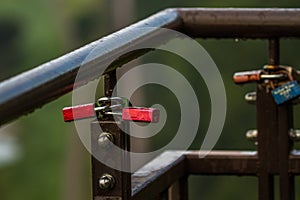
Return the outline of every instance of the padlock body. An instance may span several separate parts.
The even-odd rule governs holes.
[[[70,122],[76,120],[84,119],[89,118],[91,118],[95,116],[95,106],[92,102],[91,104],[87,104],[70,107],[67,107],[62,110],[65,123],[66,122]]]
[[[124,108],[122,111],[122,120],[129,121],[146,122],[151,123],[149,122],[156,123],[159,121],[159,115],[160,113],[158,109],[152,108]]]
[[[300,87],[297,81],[292,81],[283,85],[272,90],[272,94],[277,105],[279,105],[283,103],[293,99],[299,96],[300,96]]]
[[[261,80],[260,76],[262,73],[262,71],[260,70],[254,70],[252,71],[238,72],[234,74],[233,79],[236,84],[241,84],[251,82],[259,81]]]

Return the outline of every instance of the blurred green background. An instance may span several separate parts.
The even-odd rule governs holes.
[[[220,0],[199,0],[195,1],[175,0],[154,0],[150,1],[124,0],[104,0],[100,1],[92,0],[81,1],[77,0],[45,0],[41,1],[35,0],[20,1],[12,0],[0,0],[0,81],[57,57],[139,20],[165,8],[172,7],[300,7],[300,1],[288,1],[232,0],[228,1]],[[49,104],[29,115],[21,118],[10,124],[1,127],[0,132],[0,200],[51,200],[55,199],[74,200],[91,199],[90,155],[81,143],[77,135],[73,124],[64,124],[61,114],[61,108],[71,104],[71,95],[69,94]],[[239,40],[229,39],[225,40],[199,39],[199,43],[207,50],[219,68],[226,87],[228,106],[226,121],[224,129],[215,149],[254,150],[255,146],[245,139],[245,131],[255,127],[255,108],[244,101],[244,94],[255,89],[254,85],[237,86],[232,83],[232,74],[237,71],[259,68],[267,62],[267,41],[259,40]],[[243,199],[248,200],[257,199],[257,179],[252,177],[238,177],[190,176],[190,199],[228,199],[233,200]],[[208,121],[210,115],[208,94],[205,85],[201,79],[194,79],[191,74],[190,81],[201,99],[200,105],[201,111],[200,133],[207,129]],[[181,72],[188,78],[192,72],[185,67],[186,63],[176,57],[157,51],[144,56],[139,62],[151,62],[163,63],[173,66]],[[299,69],[300,59],[299,55],[300,44],[298,40],[281,40],[281,63],[294,66]],[[155,100],[154,96],[157,91],[164,91],[164,88],[146,87],[143,91],[144,106],[153,104]],[[164,144],[172,135],[161,134],[150,143],[156,148]],[[199,149],[203,136],[199,134],[189,149]],[[171,93],[165,91],[161,97],[162,104],[168,104],[168,99],[173,98]],[[171,121],[164,132],[172,133],[175,122]],[[295,107],[295,118],[299,118],[299,108]],[[176,105],[170,105],[170,109],[176,109]],[[297,177],[296,191],[299,186],[299,181]],[[297,190],[297,198],[300,199],[300,194]],[[296,128],[300,124],[295,120]]]

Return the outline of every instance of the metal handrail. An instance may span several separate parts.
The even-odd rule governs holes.
[[[155,29],[145,29],[137,34],[132,34],[132,30],[136,28],[145,28],[149,27],[174,29],[193,37],[226,38],[254,38],[287,37],[300,37],[300,9],[241,9],[193,8],[175,8],[165,10],[137,23],[115,33],[94,42],[56,59],[0,83],[0,125],[4,124],[15,119],[20,116],[26,114],[67,93],[72,91],[77,73],[80,67],[84,68],[87,74],[80,83],[75,87],[79,87],[98,77],[100,71],[108,72],[137,57],[145,53],[147,51],[136,51],[126,54],[130,48],[142,43],[153,37],[157,34]],[[97,51],[92,57],[88,57],[97,45],[103,46],[103,49]],[[117,59],[114,63],[110,63],[111,56],[122,55],[120,59]]]

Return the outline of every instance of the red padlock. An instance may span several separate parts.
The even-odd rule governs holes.
[[[63,113],[63,117],[65,122],[70,122],[76,120],[90,118],[94,117],[96,115],[95,110],[95,104],[91,103],[92,104],[77,105],[79,106],[69,107],[63,108],[62,113]]]
[[[149,122],[157,123],[159,120],[159,116],[160,112],[158,109],[152,108],[124,108],[122,111],[122,120],[133,121],[144,122],[146,122],[151,123]]]
[[[129,121],[134,121],[150,123],[157,123],[159,120],[159,114],[160,114],[159,110],[154,108],[132,107],[127,107],[129,108],[124,108],[122,109],[122,113],[118,113],[108,112],[108,114],[112,114],[113,115],[115,114],[122,115],[122,120]],[[69,122],[77,120],[95,117],[97,112],[103,110],[108,107],[95,107],[95,104],[83,104],[85,105],[80,105],[72,107],[67,107],[62,110],[64,119],[65,122]]]

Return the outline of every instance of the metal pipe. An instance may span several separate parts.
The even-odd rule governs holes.
[[[274,9],[266,8],[268,9],[252,8],[225,8],[221,9],[217,8],[186,8],[182,9],[177,9],[183,21],[182,31],[187,34],[194,37],[224,38],[260,38],[293,37],[300,37],[300,9]]]
[[[163,27],[172,29],[176,29],[180,25],[181,21],[175,10],[165,10],[135,24],[115,33],[94,42],[61,57],[0,83],[0,125],[8,122],[22,115],[26,114],[63,95],[73,90],[74,83],[79,67],[86,72],[86,76],[80,82],[80,84],[75,87],[79,87],[97,78],[101,75],[100,71],[110,71],[135,58],[146,52],[146,50],[137,51],[127,54],[124,53],[139,44],[144,42],[157,34],[154,30],[146,28],[155,27],[158,29]],[[113,57],[123,56],[112,63]],[[137,32],[135,28],[144,28],[141,32]],[[102,48],[95,51],[95,47],[104,46]]]
[[[279,56],[280,50],[280,43],[278,38],[271,38],[273,39],[269,39],[269,65],[279,65],[280,55]]]
[[[150,50],[136,51],[124,54],[130,49],[156,36],[157,30],[161,27],[178,30],[192,37],[229,38],[256,38],[279,37],[300,37],[300,9],[240,9],[191,8],[187,9],[168,9],[160,12],[146,19],[113,34],[96,41],[50,62],[44,64],[10,79],[0,83],[0,125],[8,122],[20,116],[31,112],[49,102],[71,91],[72,91],[77,73],[80,67],[85,69],[86,75],[76,87],[79,87],[100,76],[99,71],[106,69],[106,72],[113,70],[125,63],[136,58]],[[133,31],[136,28],[145,28],[147,27],[155,27],[155,29],[142,31],[138,33]],[[93,53],[93,57],[89,57],[95,46],[103,45],[103,48]],[[114,56],[122,56],[113,63],[110,63]]]

